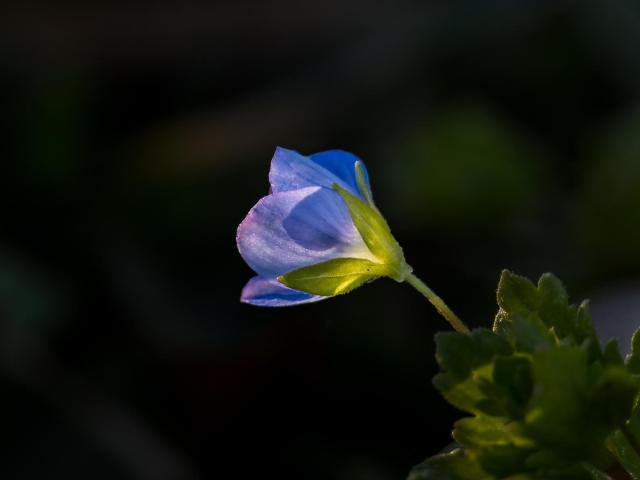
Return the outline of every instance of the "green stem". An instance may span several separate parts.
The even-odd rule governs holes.
[[[409,274],[406,278],[406,281],[418,291],[423,294],[436,309],[451,325],[455,330],[461,333],[467,334],[471,333],[468,328],[446,304],[443,300],[430,289],[426,284],[413,274]]]

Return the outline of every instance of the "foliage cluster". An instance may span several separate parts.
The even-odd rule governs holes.
[[[434,379],[434,384],[449,403],[470,415],[455,422],[453,429],[454,447],[448,452],[431,457],[413,469],[408,480],[523,480],[640,478],[640,408],[638,395],[640,384],[640,333],[634,336],[631,354],[624,360],[616,340],[601,345],[594,329],[587,302],[572,306],[561,282],[552,274],[544,274],[536,285],[524,278],[504,271],[497,289],[498,311],[492,329],[476,329],[470,335],[454,332],[439,333],[436,337],[436,357],[442,370]]]

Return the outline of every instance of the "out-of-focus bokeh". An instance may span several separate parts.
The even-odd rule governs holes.
[[[16,2],[3,8],[0,29],[0,100],[2,105],[0,263],[0,478],[5,479],[91,479],[180,480],[242,478],[385,480],[404,478],[411,466],[446,446],[455,411],[445,405],[429,382],[436,371],[432,334],[448,326],[425,300],[407,286],[381,280],[346,296],[299,308],[272,310],[241,305],[237,297],[252,273],[235,250],[235,229],[251,206],[266,192],[269,163],[276,144],[307,153],[336,148],[352,151],[366,160],[376,197],[414,269],[472,326],[489,326],[495,309],[494,290],[502,267],[533,277],[551,270],[564,280],[575,301],[589,296],[603,336],[627,336],[640,321],[640,3],[630,0],[328,1],[320,2],[62,2]]]

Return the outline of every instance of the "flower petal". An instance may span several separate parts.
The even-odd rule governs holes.
[[[249,266],[261,276],[267,278],[274,278],[296,269],[340,257],[363,258],[376,261],[353,224],[347,206],[337,192],[317,186],[290,191],[275,193],[262,198],[250,212],[238,228],[237,241],[240,253]]]
[[[271,163],[269,177],[272,192],[283,192],[311,186],[318,186],[329,188],[335,183],[364,199],[358,187],[355,172],[355,163],[361,159],[350,153],[340,150],[333,150],[322,152],[306,157],[294,151],[277,147]],[[368,172],[360,160],[367,185],[369,185]]]
[[[259,276],[255,276],[247,283],[242,292],[241,297],[242,302],[258,306],[278,307],[295,305],[320,301],[329,297],[310,294],[289,288],[274,279],[266,279]]]
[[[353,154],[342,150],[327,150],[329,151],[320,152],[309,156],[310,159],[328,170],[344,181],[356,195],[362,196],[358,186],[355,171],[355,163],[359,161],[366,181],[367,187],[371,190],[368,173],[363,161]]]

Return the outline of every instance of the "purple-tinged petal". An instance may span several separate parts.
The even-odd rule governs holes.
[[[241,296],[241,302],[258,306],[277,307],[290,306],[320,301],[329,297],[310,294],[289,288],[274,279],[267,279],[257,276],[251,279],[243,289]]]
[[[363,258],[376,261],[353,224],[347,207],[339,194],[329,189],[317,187],[311,187],[290,191],[275,193],[262,198],[252,209],[238,228],[237,241],[240,253],[249,266],[261,276],[267,278],[274,278],[302,267],[341,257]]]
[[[278,147],[272,159],[269,177],[272,192],[283,192],[313,186],[320,186],[330,189],[335,182],[352,193],[364,199],[358,187],[355,172],[355,163],[360,159],[353,154],[340,150],[333,150],[317,153],[308,157],[291,150]],[[368,175],[363,163],[361,162],[367,185],[369,184]]]

